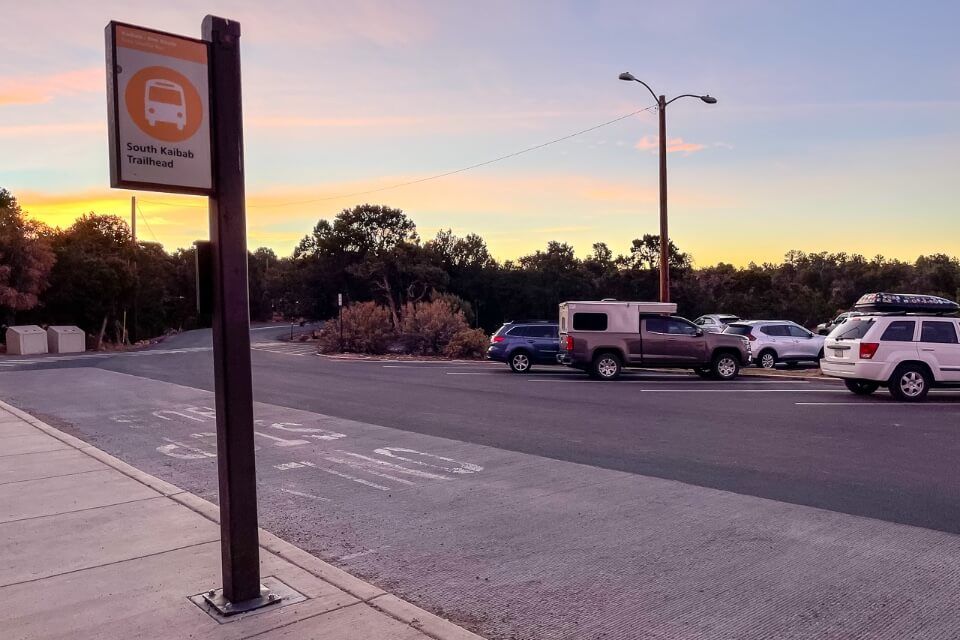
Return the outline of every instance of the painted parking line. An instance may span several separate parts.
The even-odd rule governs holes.
[[[960,410],[960,402],[909,402],[903,403],[890,400],[886,401],[867,401],[827,402],[795,402],[794,404],[798,406],[838,406],[879,407],[894,407],[898,408],[905,407],[952,406]]]
[[[444,372],[448,375],[486,376],[496,376],[503,375],[502,373],[486,372]]]
[[[808,385],[813,383],[806,381],[727,381],[729,382],[701,380],[692,376],[684,378],[692,383],[707,384],[738,385],[781,385],[785,384]],[[626,383],[635,384],[677,384],[676,380],[656,380],[641,378],[622,378],[613,383],[612,386]],[[580,378],[573,380],[562,380],[551,378],[530,378],[526,382],[547,382],[570,383],[593,383],[612,384],[608,381],[596,380],[584,378]]]
[[[797,389],[792,389],[643,389],[639,390],[655,393],[833,393],[848,394],[849,392],[845,390],[835,389]]]

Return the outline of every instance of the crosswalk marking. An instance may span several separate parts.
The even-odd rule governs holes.
[[[303,356],[310,356],[318,354],[316,344],[308,343],[267,342],[266,342],[264,343],[255,343],[251,345],[251,349],[258,351],[262,351],[284,355]]]

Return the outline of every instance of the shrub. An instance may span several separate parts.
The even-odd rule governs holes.
[[[470,358],[479,359],[483,358],[490,340],[483,330],[479,329],[467,329],[461,331],[454,335],[444,349],[443,353],[446,357],[455,358]]]
[[[389,344],[396,337],[393,330],[389,310],[373,302],[363,302],[344,307],[342,313],[343,335],[343,350],[356,353],[375,354],[385,353]],[[335,352],[340,350],[340,321],[332,320],[325,323],[319,333],[319,350],[323,352]]]
[[[420,355],[437,355],[442,354],[455,335],[469,329],[462,312],[452,310],[450,304],[444,300],[436,300],[431,302],[407,303],[403,308],[400,326],[402,339],[409,353]]]

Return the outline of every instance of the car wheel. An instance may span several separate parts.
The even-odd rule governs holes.
[[[698,368],[693,370],[699,377],[704,378],[712,378],[712,373],[709,368]]]
[[[714,377],[720,380],[733,380],[738,376],[739,372],[740,364],[736,356],[730,353],[720,353],[714,357],[711,368],[711,372]]]
[[[515,373],[526,373],[530,371],[532,367],[532,362],[530,354],[528,352],[520,350],[521,351],[516,351],[510,356],[509,363],[511,370]]]
[[[601,380],[614,380],[619,377],[622,370],[622,365],[620,359],[616,354],[607,352],[598,355],[594,360],[591,372],[594,377]]]
[[[768,349],[763,351],[758,355],[757,362],[757,366],[770,370],[775,368],[777,360],[776,352]]]
[[[899,366],[890,379],[888,385],[890,393],[898,401],[922,401],[926,396],[931,385],[930,377],[926,369],[918,365],[909,364]]]
[[[879,383],[867,380],[853,379],[845,379],[844,382],[848,390],[855,394],[865,396],[873,394],[879,387]]]

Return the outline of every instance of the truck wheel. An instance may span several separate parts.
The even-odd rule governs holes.
[[[926,396],[931,384],[930,376],[924,367],[913,364],[903,364],[895,370],[888,383],[890,393],[896,400],[914,402],[923,400]]]
[[[865,396],[873,394],[879,387],[879,383],[867,380],[855,379],[845,379],[844,382],[848,390],[855,394]]]
[[[736,356],[730,353],[723,352],[714,356],[711,367],[711,374],[717,379],[726,381],[735,379],[739,373],[740,364]]]
[[[758,355],[757,362],[758,366],[769,370],[775,368],[777,359],[776,353],[773,351],[768,349],[763,351]]]
[[[620,376],[622,369],[622,365],[619,358],[616,354],[607,352],[600,354],[594,359],[591,371],[592,376],[601,380],[615,380]]]
[[[514,373],[528,373],[532,366],[532,361],[529,353],[522,350],[518,350],[511,355],[509,361],[509,366]]]

